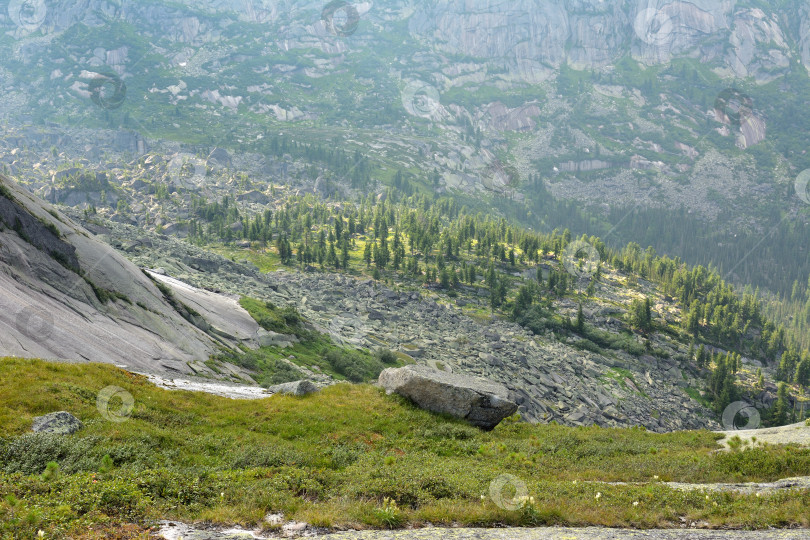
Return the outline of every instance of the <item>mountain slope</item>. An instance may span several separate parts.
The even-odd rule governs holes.
[[[392,271],[385,274],[388,284],[366,278],[354,266],[348,274],[283,267],[269,273],[255,272],[255,267],[240,258],[247,257],[259,264],[277,257],[268,249],[233,250],[233,261],[187,241],[143,231],[128,225],[105,222],[112,245],[127,247],[126,255],[140,266],[161,267],[166,273],[193,285],[257,298],[279,306],[292,305],[317,328],[348,347],[383,348],[411,356],[418,362],[451,371],[481,376],[505,384],[520,407],[521,417],[532,422],[557,422],[565,425],[644,426],[653,431],[718,427],[714,413],[688,394],[703,386],[701,371],[685,357],[690,343],[663,334],[652,336],[649,354],[644,350],[641,338],[634,335],[627,338],[638,350],[632,355],[620,350],[586,351],[578,338],[557,337],[551,332],[536,333],[489,312],[488,292],[481,286],[459,286],[457,297],[450,298],[436,288]],[[645,294],[654,297],[661,317],[673,318],[676,308],[647,282],[625,287],[626,276],[605,269],[598,297],[586,301],[587,321],[621,335],[623,314],[630,300]],[[562,298],[554,303],[563,315],[574,318],[577,306],[574,299]],[[136,236],[142,240],[134,247],[132,238]],[[549,260],[539,268],[557,264]]]
[[[0,176],[0,327],[0,350],[9,355],[113,363],[135,371],[155,373],[206,373],[210,370],[200,364],[219,349],[256,337],[259,327],[236,303],[219,318],[212,317],[213,324],[221,326],[227,318],[241,323],[241,328],[232,329],[230,340],[199,329],[212,326],[178,301],[166,286],[159,287],[153,280],[109,247],[95,240],[90,233],[57,210],[40,201],[5,177]]]
[[[354,5],[360,26],[333,32],[319,2],[147,2],[118,4],[91,0],[81,3],[57,2],[39,27],[6,34],[0,44],[11,52],[0,75],[11,90],[5,104],[28,103],[0,111],[12,124],[0,142],[0,159],[43,198],[157,233],[218,240],[266,250],[283,237],[301,246],[305,220],[292,229],[278,215],[292,197],[308,194],[342,205],[365,194],[380,202],[387,196],[448,194],[475,213],[506,218],[543,231],[566,226],[575,236],[599,234],[613,247],[634,240],[691,263],[716,263],[725,279],[785,290],[797,279],[796,303],[807,295],[806,205],[793,195],[795,169],[809,165],[802,138],[806,74],[807,10],[797,1],[762,7],[759,2],[424,2],[387,1]],[[671,429],[681,426],[655,417],[645,389],[635,393],[616,365],[582,375],[583,385],[560,403],[552,399],[561,384],[554,379],[514,383],[530,418],[581,418],[579,398],[603,383],[603,374],[639,405],[618,421]],[[481,341],[480,326],[463,322],[474,346],[462,351],[481,372],[515,380],[529,336],[521,335],[506,347],[515,365],[486,365],[503,340]],[[454,328],[433,305],[407,298],[416,331]],[[661,391],[680,405],[686,375],[668,357],[650,377],[668,381]],[[297,304],[314,290],[334,289],[335,277],[294,276],[294,292],[283,301]],[[437,344],[414,345],[430,359],[445,362],[455,354],[442,335]],[[166,262],[172,276],[197,270],[199,255]],[[545,351],[575,372],[583,365],[566,350]],[[604,420],[598,401],[584,404],[586,420]],[[352,283],[353,292],[380,300],[386,293]],[[137,251],[139,231],[119,242],[125,252]],[[234,272],[226,285],[248,288],[245,272]],[[596,320],[615,319],[600,306],[584,306]],[[336,313],[304,313],[328,327]],[[257,234],[257,220],[267,229],[273,215],[277,222],[269,234]],[[684,356],[689,342],[680,342],[670,356]],[[197,286],[209,286],[210,272],[201,272]],[[577,305],[569,302],[560,310],[572,317]],[[100,79],[114,95],[95,92]],[[646,370],[639,366],[636,379],[643,387]],[[540,361],[544,377],[558,372]],[[774,222],[785,230],[766,236]],[[494,330],[501,338],[514,327]]]
[[[595,525],[613,539],[629,537],[615,527],[670,527],[689,533],[682,538],[718,538],[713,530],[700,535],[694,528],[769,529],[758,538],[807,538],[805,529],[791,537],[770,527],[808,527],[810,495],[806,489],[757,489],[757,496],[740,482],[770,482],[808,474],[810,449],[758,445],[743,452],[720,452],[715,435],[706,431],[656,434],[639,429],[572,428],[505,421],[490,433],[413,407],[403,399],[366,385],[336,385],[307,397],[275,396],[259,401],[234,400],[191,392],[171,392],[155,388],[145,379],[108,366],[53,365],[44,361],[4,360],[0,366],[0,483],[13,506],[0,505],[0,532],[11,538],[35,538],[39,528],[50,538],[87,536],[90,519],[97,537],[133,538],[139,535],[108,527],[134,522],[143,525],[143,539],[156,531],[145,529],[159,519],[200,523],[200,534],[182,531],[182,538],[249,538],[251,534],[236,534],[234,524],[263,530],[253,537],[277,537],[281,527],[267,524],[291,520],[312,524],[305,535],[324,527],[338,527],[351,540],[366,536],[357,529],[419,528],[428,523],[448,527],[487,526]],[[65,407],[85,423],[85,429],[67,438],[28,433],[34,416]],[[135,406],[126,422],[104,422],[94,399],[97,389],[115,385],[132,394]],[[59,463],[59,479],[48,482],[39,479],[49,460]],[[410,538],[411,530],[379,532],[379,539]],[[424,539],[445,538],[443,532],[431,529],[415,534]],[[521,495],[529,495],[532,505],[515,512]],[[717,493],[709,482],[737,483]],[[211,524],[224,524],[232,530],[219,536]],[[517,539],[520,531],[507,531],[503,539]],[[652,531],[638,538],[661,538]],[[576,529],[565,538],[582,538]],[[462,538],[482,538],[479,532]]]

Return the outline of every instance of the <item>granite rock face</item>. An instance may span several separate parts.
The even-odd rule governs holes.
[[[440,371],[424,365],[412,365],[401,368],[390,368],[383,371],[379,378],[379,383],[389,394],[396,393],[410,399],[420,407],[433,412],[447,414],[464,419],[476,426],[490,430],[494,428],[500,421],[516,412],[518,405],[508,399],[508,390],[503,385],[480,378]]]
[[[795,55],[806,67],[810,67],[810,10],[806,2],[786,2],[778,9],[751,6],[732,0],[694,0],[690,2],[663,0],[625,0],[606,2],[602,0],[439,0],[412,3],[408,0],[390,0],[357,4],[361,18],[382,25],[391,20],[405,20],[412,35],[437,50],[475,58],[507,60],[511,75],[532,78],[549,67],[557,68],[564,64],[587,69],[609,66],[627,54],[649,65],[669,62],[673,57],[688,56],[716,64],[738,77],[752,77],[766,83],[789,70],[789,59]],[[144,22],[172,43],[195,46],[218,41],[230,23],[215,12],[226,12],[236,18],[277,25],[276,35],[287,35],[287,46],[297,47],[324,33],[324,25],[319,22],[324,2],[312,0],[249,3],[249,10],[242,0],[185,0],[171,4],[131,3],[116,6],[102,0],[82,2],[59,0],[49,9],[43,27],[49,32],[60,32],[77,23],[99,25],[99,13],[133,23]],[[113,67],[123,72],[127,50],[101,50],[103,58]],[[345,53],[339,44],[323,43],[319,46],[333,53]],[[191,50],[181,51],[172,61],[176,63],[187,61]],[[212,100],[225,101],[232,96],[216,96]]]
[[[110,247],[92,236],[90,232],[10,179],[0,175],[0,323],[6,330],[0,333],[0,350],[7,355],[23,357],[111,363],[141,372],[160,374],[209,374],[204,362],[222,346],[235,347],[243,343],[257,348],[261,328],[235,300],[192,288],[178,282],[159,283],[159,276],[151,277]]]
[[[674,2],[650,0],[626,0],[619,2],[604,2],[600,0],[490,0],[466,2],[442,1],[421,3],[409,21],[410,33],[432,41],[441,50],[483,58],[505,58],[510,61],[510,72],[519,76],[540,70],[544,65],[557,67],[567,64],[583,69],[599,68],[612,64],[629,52],[636,59],[649,65],[669,62],[674,57],[686,55],[717,63],[740,77],[750,76],[767,82],[787,70],[791,39],[802,45],[802,59],[807,67],[810,56],[806,53],[808,9],[800,4],[790,8],[799,24],[787,28],[776,14],[722,0],[701,0],[690,2]]]

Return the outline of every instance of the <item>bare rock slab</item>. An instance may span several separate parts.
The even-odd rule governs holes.
[[[491,431],[500,421],[516,412],[518,405],[508,399],[508,391],[505,386],[485,379],[464,375],[436,370],[428,366],[418,365],[411,365],[401,368],[390,368],[383,371],[379,378],[379,383],[389,394],[396,393],[410,399],[419,407],[436,413],[442,413],[466,420],[476,426]]]
[[[60,411],[33,418],[33,423],[32,430],[37,433],[49,433],[61,435],[68,435],[76,432],[83,428],[83,424],[80,420],[70,413],[65,411]]]

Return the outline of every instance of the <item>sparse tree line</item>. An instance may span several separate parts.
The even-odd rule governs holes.
[[[392,190],[384,201],[368,195],[356,204],[328,205],[311,196],[294,197],[277,210],[268,209],[252,216],[244,215],[227,196],[220,202],[209,203],[198,197],[192,199],[192,218],[189,225],[191,239],[202,241],[222,241],[247,240],[267,246],[274,245],[285,264],[319,265],[325,268],[348,269],[352,261],[380,271],[394,270],[421,279],[427,284],[450,289],[465,284],[481,284],[493,289],[506,289],[506,294],[497,295],[504,300],[513,296],[525,281],[510,275],[520,267],[535,266],[546,269],[547,278],[540,271],[536,281],[540,288],[563,295],[574,288],[574,278],[558,264],[563,251],[574,240],[569,230],[538,233],[511,225],[504,219],[469,214],[451,198],[431,200],[421,194],[396,201]],[[698,265],[690,268],[679,258],[660,256],[651,248],[644,250],[634,242],[619,250],[609,249],[599,238],[582,236],[582,240],[594,246],[602,261],[608,262],[615,268],[655,283],[664,294],[679,301],[683,311],[682,328],[695,337],[775,363],[791,343],[797,349],[799,341],[788,337],[784,326],[774,324],[764,316],[758,292],[741,294],[722,280],[716,270]],[[650,305],[631,307],[633,327],[649,330],[653,320],[646,314]],[[360,257],[353,255],[359,243],[363,245]]]
[[[480,214],[473,215],[451,198],[432,199],[422,195],[405,196],[392,189],[383,197],[368,195],[353,203],[328,204],[310,195],[290,198],[285,205],[249,216],[242,213],[230,199],[210,203],[196,197],[192,203],[191,238],[197,241],[223,241],[248,240],[276,250],[283,264],[318,267],[336,271],[370,271],[378,279],[396,274],[420,281],[426,286],[447,290],[451,294],[465,286],[489,291],[489,308],[503,312],[534,331],[555,331],[579,333],[597,346],[620,347],[640,355],[646,351],[627,335],[620,338],[586,325],[580,308],[576,321],[558,316],[552,308],[552,299],[576,292],[592,297],[602,272],[601,264],[583,292],[578,289],[581,284],[559,264],[566,246],[575,240],[569,230],[538,233],[514,226],[506,220]],[[607,247],[599,238],[584,236],[580,239],[592,244],[602,260],[618,270],[656,284],[663,294],[680,303],[682,331],[696,341],[736,351],[778,366],[778,381],[806,385],[810,376],[810,353],[800,350],[800,339],[765,316],[758,292],[739,292],[723,281],[716,269],[701,266],[689,267],[680,259],[659,255],[632,242],[619,251]],[[717,406],[739,395],[735,370],[727,369],[727,362],[697,354],[692,357],[698,365],[715,373],[709,383],[711,397]],[[637,299],[629,306],[627,323],[643,336],[656,328],[650,298]],[[521,278],[519,271],[528,267],[538,269],[535,279]]]

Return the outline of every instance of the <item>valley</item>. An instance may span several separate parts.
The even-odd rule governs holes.
[[[0,538],[265,538],[321,535],[326,538],[634,538],[801,538],[808,529],[810,341],[810,158],[806,149],[810,84],[810,10],[803,2],[740,0],[425,1],[149,0],[11,0],[0,14]]]

